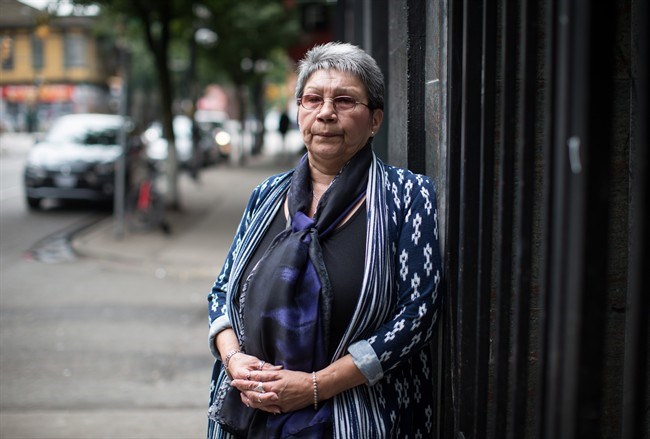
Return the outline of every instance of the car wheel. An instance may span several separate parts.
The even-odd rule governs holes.
[[[27,197],[27,203],[30,209],[40,209],[41,205],[41,198]]]

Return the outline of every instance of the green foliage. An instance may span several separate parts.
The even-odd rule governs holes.
[[[262,60],[271,61],[274,51],[286,49],[290,45],[295,42],[300,32],[300,28],[296,12],[285,8],[280,0],[206,0],[205,5],[211,12],[210,26],[219,36],[219,41],[217,45],[211,48],[204,49],[206,60],[212,68],[226,72],[232,81],[236,84],[245,84],[259,81],[260,73],[252,69],[242,69],[242,63],[245,67],[251,63],[241,62],[246,59],[251,61],[254,67],[256,60]]]
[[[175,81],[182,83],[184,78],[180,72],[189,64],[188,42],[196,28],[204,27],[216,32],[219,38],[217,43],[210,47],[197,46],[197,79],[201,86],[211,82],[230,82],[240,85],[255,83],[269,73],[277,75],[283,73],[283,66],[275,63],[283,58],[282,53],[298,38],[300,27],[296,11],[286,9],[280,0],[103,0],[73,0],[79,5],[98,4],[102,9],[102,17],[98,30],[104,36],[126,46],[132,55],[132,87],[150,89],[156,78],[154,61],[147,44],[145,29],[148,25],[154,39],[163,38],[164,20],[169,19],[170,50],[167,64],[175,75]],[[266,69],[262,72],[242,69],[242,62],[245,58],[254,64],[258,60],[271,61],[270,70]],[[197,4],[209,12],[209,17],[197,18],[194,11]]]

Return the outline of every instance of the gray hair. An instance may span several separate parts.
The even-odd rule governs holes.
[[[370,109],[384,109],[384,80],[383,75],[374,58],[357,46],[348,43],[332,42],[323,45],[318,45],[309,50],[304,57],[298,64],[297,74],[298,72],[295,94],[296,98],[302,97],[307,79],[315,72],[319,70],[335,70],[352,74],[359,78],[365,87],[368,95]]]

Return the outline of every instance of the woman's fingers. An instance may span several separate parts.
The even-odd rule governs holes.
[[[275,409],[285,412],[294,411],[313,404],[313,384],[311,375],[303,372],[294,372],[285,370],[271,371],[258,371],[250,372],[250,379],[234,379],[231,384],[239,390],[245,398],[244,403],[248,402],[250,406],[274,413]]]
[[[249,407],[265,411],[270,413],[277,414],[281,413],[281,408],[274,404],[274,402],[277,401],[277,396],[273,393],[265,393],[263,394],[256,392],[245,391],[240,394],[242,402]]]
[[[255,371],[272,371],[281,370],[283,366],[276,366],[268,363],[253,356],[242,353],[240,353],[230,358],[229,367],[230,376],[237,379],[245,379],[247,380],[254,379],[251,374]]]
[[[277,371],[247,371],[243,377],[232,379],[231,385],[237,388],[241,391],[252,390],[261,382],[263,385],[264,391],[273,391],[275,386],[270,384],[281,379],[281,374]]]

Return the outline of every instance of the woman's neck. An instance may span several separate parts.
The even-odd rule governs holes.
[[[313,217],[321,197],[329,187],[337,173],[339,172],[333,173],[324,172],[317,166],[310,164],[310,170],[312,185],[312,200],[309,212],[309,216]]]

